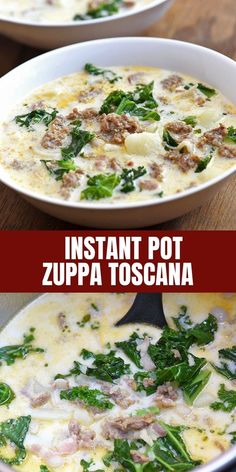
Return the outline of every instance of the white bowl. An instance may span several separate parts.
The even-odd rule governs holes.
[[[236,62],[214,51],[189,43],[172,40],[156,38],[113,38],[82,43],[56,50],[45,54],[23,64],[9,73],[0,80],[0,93],[1,99],[0,120],[4,120],[16,102],[21,101],[37,87],[62,75],[68,74],[81,70],[86,62],[96,63],[100,66],[119,65],[134,65],[155,66],[188,74],[219,89],[232,102],[236,104]],[[152,225],[175,218],[203,204],[218,191],[225,182],[236,170],[236,165],[221,175],[191,189],[157,200],[152,199],[140,202],[128,203],[69,202],[47,197],[19,187],[6,173],[0,172],[0,179],[7,185],[17,191],[26,199],[38,208],[50,214],[66,221],[91,227],[104,228],[134,228]]]
[[[1,33],[13,39],[28,45],[44,49],[51,49],[60,47],[79,42],[100,38],[105,38],[123,36],[132,36],[138,34],[146,29],[161,17],[171,5],[174,0],[154,0],[147,4],[139,7],[132,7],[120,13],[107,17],[99,19],[82,21],[73,21],[61,23],[40,23],[22,19],[11,18],[4,16],[0,16],[0,33]]]

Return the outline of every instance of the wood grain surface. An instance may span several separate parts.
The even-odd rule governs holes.
[[[236,59],[236,0],[176,0],[171,8],[162,19],[143,34],[148,36],[165,37],[193,42],[209,47]],[[200,208],[182,217],[152,228],[170,230],[182,229],[193,230],[236,229],[236,175],[225,186],[215,198]],[[78,227],[58,220],[39,211],[26,202],[13,191],[0,184],[0,229],[78,229]],[[4,74],[21,63],[43,52],[29,48],[14,42],[0,35],[0,75]]]

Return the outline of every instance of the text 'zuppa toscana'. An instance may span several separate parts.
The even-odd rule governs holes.
[[[164,303],[169,325],[162,330],[151,326],[138,324],[114,327],[114,323],[124,315],[132,303],[134,295],[128,294],[49,294],[41,297],[23,310],[4,328],[0,336],[0,460],[23,472],[178,472],[193,470],[197,466],[210,460],[231,446],[236,440],[236,369],[235,322],[236,294],[165,294]]]
[[[16,107],[1,128],[0,161],[2,169],[21,187],[51,197],[73,201],[110,203],[133,202],[150,199],[160,199],[198,185],[224,172],[236,164],[236,108],[227,102],[220,92],[189,77],[155,68],[127,67],[99,68],[86,63],[85,70],[53,81],[37,90]]]

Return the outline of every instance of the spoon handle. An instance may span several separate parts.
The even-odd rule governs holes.
[[[157,326],[161,328],[167,324],[163,310],[162,299],[162,293],[138,293],[131,307],[125,316],[120,320],[116,323],[116,327],[124,324],[137,322],[138,323],[146,323],[151,324]]]

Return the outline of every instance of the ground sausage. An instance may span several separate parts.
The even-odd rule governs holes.
[[[118,417],[112,420],[106,421],[103,430],[103,434],[106,439],[116,439],[126,437],[128,433],[141,430],[148,427],[150,425],[156,420],[155,415],[151,414],[146,415],[142,416]]]
[[[222,144],[219,148],[219,152],[220,156],[227,158],[236,158],[236,145],[226,145]]]
[[[77,108],[73,108],[73,110],[67,115],[67,119],[72,120],[79,119],[77,118],[86,119],[90,119],[94,118],[98,116],[98,113],[96,109],[92,108],[87,108],[83,110],[78,110]]]
[[[171,122],[166,125],[165,128],[166,129],[172,134],[174,134],[175,139],[177,142],[181,142],[186,138],[187,138],[192,131],[192,126],[190,125],[184,124],[186,123],[179,121],[175,121],[177,122]]]
[[[205,145],[210,145],[215,147],[219,147],[222,143],[223,140],[227,133],[227,131],[226,127],[222,124],[221,123],[218,127],[204,133],[201,137],[198,143],[198,147],[202,148]]]
[[[140,72],[135,73],[128,76],[127,78],[129,83],[132,85],[139,83],[141,83],[142,79],[143,79],[144,73],[140,71]]]
[[[168,76],[167,78],[162,80],[161,83],[163,88],[168,90],[172,92],[176,90],[175,89],[183,83],[183,79],[179,76],[175,74]]]
[[[66,328],[67,324],[66,319],[66,315],[62,312],[60,312],[57,316],[57,320],[59,328],[62,330],[64,330]]]
[[[62,116],[58,115],[51,123],[47,131],[44,135],[41,141],[42,148],[43,147],[47,149],[52,149],[61,146],[65,138],[69,133],[69,128],[66,123],[65,118]]]
[[[195,168],[200,161],[200,157],[196,155],[192,155],[191,153],[187,152],[180,153],[178,150],[170,150],[172,151],[168,151],[165,155],[164,158],[172,162],[178,166],[181,171],[185,173],[189,170]]]
[[[149,173],[150,177],[151,177],[159,181],[160,183],[163,179],[162,174],[162,167],[158,164],[154,162],[150,164],[149,169]]]
[[[139,182],[139,186],[140,190],[150,190],[148,191],[155,190],[158,186],[158,184],[156,180],[152,179],[144,179],[146,180],[142,180]]]
[[[49,392],[43,392],[36,397],[31,399],[31,404],[32,408],[37,408],[45,405],[49,401],[51,397]]]
[[[101,131],[108,142],[116,144],[123,144],[126,137],[128,133],[132,134],[135,133],[139,133],[143,131],[142,127],[141,127],[136,118],[128,116],[124,114],[122,115],[118,115],[114,113],[104,114],[100,117]]]
[[[131,455],[132,458],[135,463],[143,464],[149,462],[149,460],[148,456],[145,455],[135,450],[131,451],[133,450],[130,451]]]
[[[166,408],[173,407],[175,404],[175,400],[177,400],[178,396],[177,389],[174,388],[170,383],[171,382],[167,382],[167,383],[163,385],[158,387],[156,393],[156,397],[155,399],[158,407],[161,408]]]

